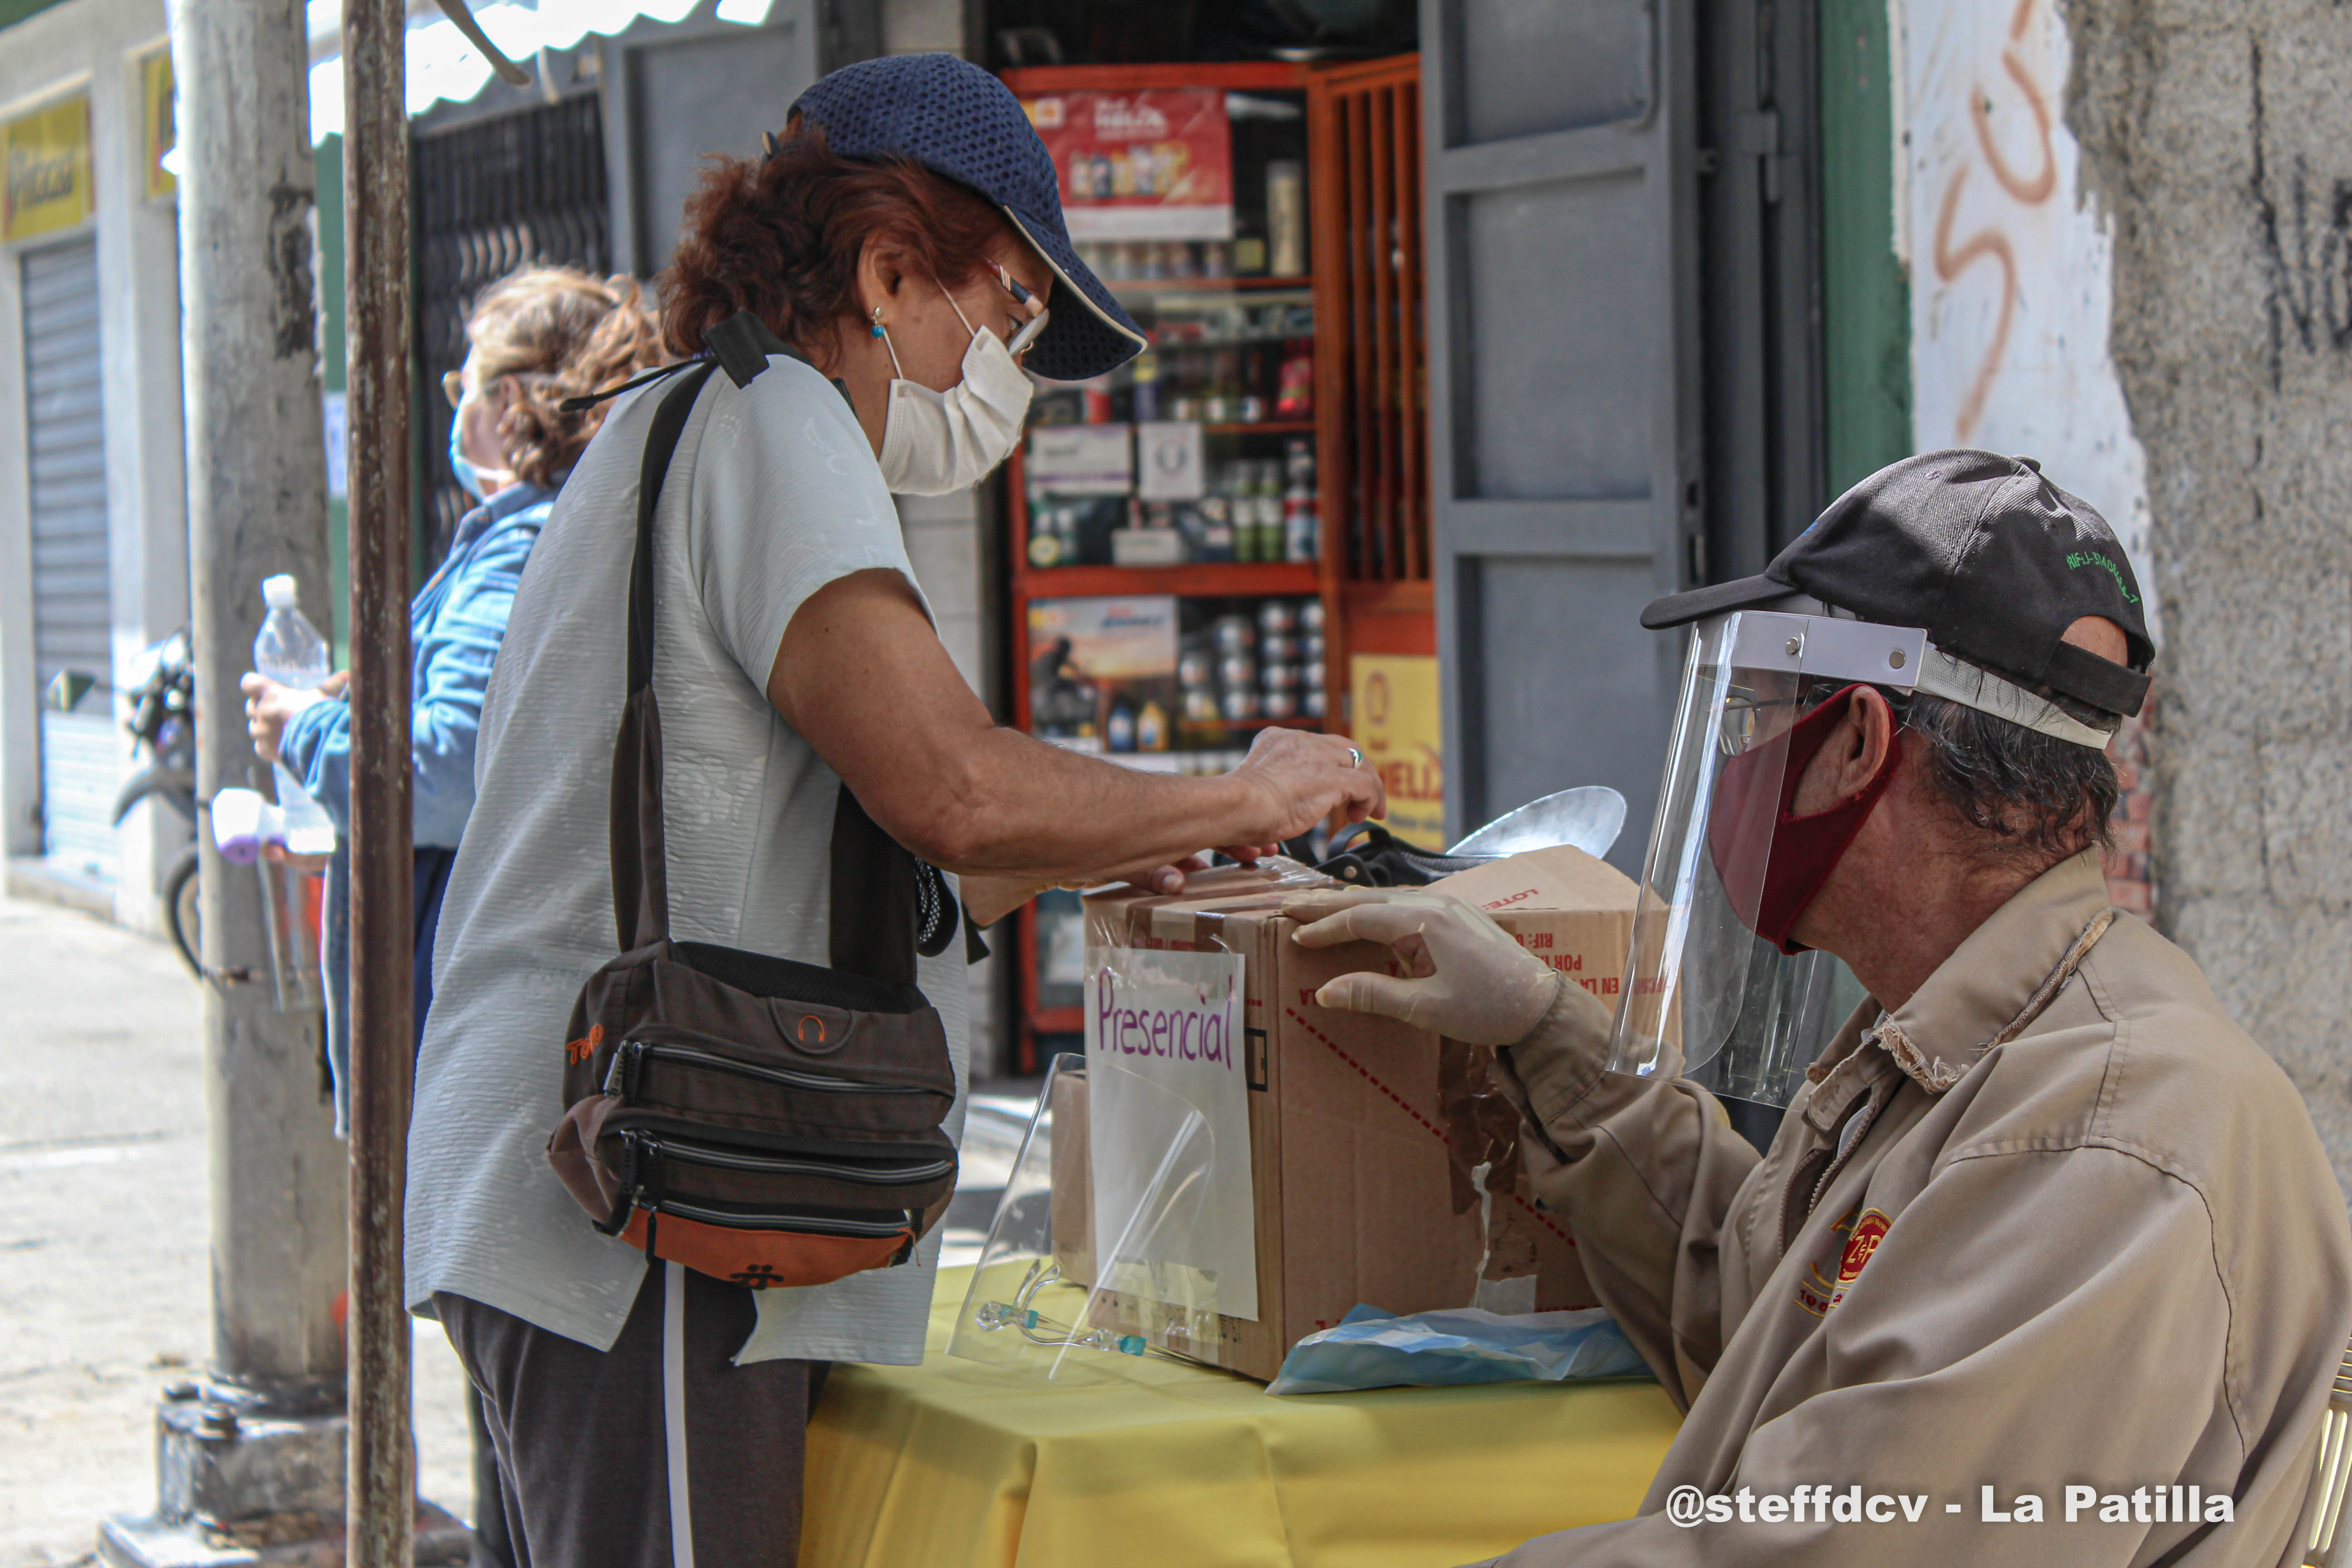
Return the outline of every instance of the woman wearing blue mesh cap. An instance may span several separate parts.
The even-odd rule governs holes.
[[[668,348],[696,364],[618,401],[552,511],[519,595],[482,712],[476,808],[445,901],[410,1142],[407,1267],[412,1308],[441,1317],[489,1409],[520,1564],[791,1563],[796,1552],[803,1434],[814,1369],[831,1361],[919,1360],[939,1238],[820,1283],[754,1289],[770,1273],[709,1267],[643,1231],[592,1224],[599,1188],[558,1178],[547,1146],[567,1103],[560,1060],[614,1047],[562,1032],[575,996],[624,944],[614,906],[614,733],[639,669],[656,700],[668,933],[679,942],[862,975],[871,954],[843,955],[842,911],[876,902],[873,854],[919,856],[928,908],[997,916],[1041,886],[1130,876],[1171,891],[1203,846],[1247,857],[1328,816],[1355,821],[1383,808],[1379,783],[1341,740],[1276,729],[1223,779],[1143,775],[997,728],[943,650],[908,563],[891,493],[940,494],[978,481],[1013,449],[1036,374],[1076,379],[1106,373],[1145,342],[1069,244],[1050,160],[1007,89],[951,56],[870,60],[833,74],[803,94],[763,159],[713,161],[689,205],[661,311]],[[965,1080],[964,947],[929,921],[905,936],[904,976],[938,1014],[957,1093],[941,1126],[960,1136]],[[646,475],[660,479],[644,535],[637,503]],[[651,1194],[668,1237],[685,1217]],[[632,608],[652,629],[631,655]]]

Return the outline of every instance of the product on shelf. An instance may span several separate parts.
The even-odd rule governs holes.
[[[1304,165],[1284,159],[1265,165],[1268,260],[1269,270],[1278,276],[1294,276],[1306,272],[1306,198]]]

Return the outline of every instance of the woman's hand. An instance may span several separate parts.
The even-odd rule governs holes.
[[[349,671],[341,671],[330,676],[314,692],[287,687],[257,673],[247,673],[239,684],[246,696],[247,728],[257,754],[266,762],[278,761],[279,744],[286,725],[303,710],[322,699],[343,696],[349,687]]]
[[[1327,822],[1335,829],[1386,814],[1385,790],[1377,775],[1363,764],[1360,752],[1343,738],[1276,726],[1261,731],[1244,761],[1227,776],[1254,789],[1265,804],[1264,824],[1254,845],[1219,847],[1233,858],[1246,861],[1277,850],[1280,844],[1307,831],[1318,822]]]
[[[1347,822],[1379,814],[1386,805],[1380,781],[1341,740],[1278,728],[1263,734],[1243,767],[1215,779],[1144,773],[1069,752],[998,724],[947,654],[906,576],[878,568],[839,579],[812,595],[793,616],[772,662],[766,689],[774,709],[838,774],[883,831],[935,865],[961,876],[1002,875],[1045,887],[1128,867],[1138,876],[1176,865],[1205,846],[1226,847],[1236,859],[1252,859],[1328,815]]]
[[[1509,1046],[1522,1041],[1542,1019],[1557,995],[1560,977],[1549,966],[1524,950],[1486,913],[1450,895],[1416,890],[1346,889],[1297,894],[1284,901],[1283,913],[1301,924],[1292,939],[1307,947],[1325,947],[1355,941],[1376,941],[1392,946],[1410,978],[1362,972],[1339,976],[1318,991],[1315,1001],[1324,1007],[1388,1016],[1468,1045]]]

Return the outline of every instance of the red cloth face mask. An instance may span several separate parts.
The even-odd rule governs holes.
[[[1789,935],[1867,818],[1901,763],[1901,747],[1892,745],[1882,766],[1855,795],[1824,811],[1802,816],[1790,815],[1796,793],[1810,764],[1836,728],[1857,685],[1844,688],[1782,733],[1723,763],[1715,787],[1706,832],[1710,858],[1741,922],[1788,955],[1807,951]]]

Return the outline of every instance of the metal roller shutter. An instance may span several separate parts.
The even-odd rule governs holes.
[[[43,691],[60,670],[85,671],[98,682],[68,713],[40,708],[43,844],[45,854],[66,868],[110,882],[116,874],[116,840],[109,817],[121,763],[113,714],[107,513],[101,410],[98,279],[95,238],[86,237],[25,255],[22,267],[36,679]]]
[[[1679,673],[1680,639],[1641,630],[1637,615],[1650,597],[1679,587],[1701,523],[1692,94],[1696,0],[1422,0],[1433,536],[1443,693],[1449,836],[1551,791],[1583,784],[1611,784],[1628,798],[1631,826],[1610,859],[1638,874]]]

